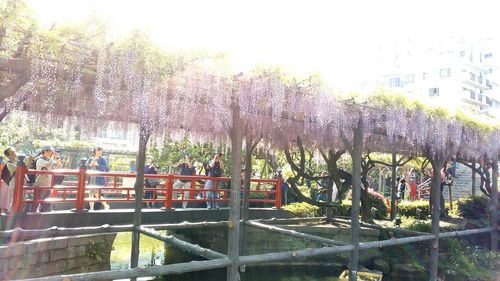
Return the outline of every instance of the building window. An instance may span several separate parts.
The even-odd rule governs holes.
[[[483,78],[482,74],[481,76],[480,74],[478,77],[478,83],[481,84],[482,84]]]
[[[470,80],[475,81],[476,79],[475,80],[476,77],[474,73],[470,73]]]
[[[391,88],[402,87],[402,83],[399,77],[397,78],[391,78],[390,81],[390,86]]]
[[[407,74],[409,75],[405,75],[404,78],[404,83],[413,83],[414,81],[414,75],[412,74]]]
[[[475,100],[475,91],[471,90],[470,91],[470,99]]]
[[[478,96],[478,101],[481,102],[483,101],[483,96],[484,95],[480,94]]]
[[[444,69],[440,69],[440,77],[449,77],[450,75],[450,68],[442,68]]]
[[[489,97],[486,97],[486,103],[491,106],[492,104],[492,103]]]
[[[465,57],[466,53],[465,50],[461,50],[463,51],[460,51],[460,57]]]
[[[422,76],[423,81],[424,80],[427,80],[428,76],[428,73],[426,72],[424,72]]]
[[[439,88],[429,88],[429,96],[431,97],[435,96],[439,96]]]
[[[485,83],[488,88],[491,89],[492,89],[492,85],[490,81],[487,79],[486,79]]]

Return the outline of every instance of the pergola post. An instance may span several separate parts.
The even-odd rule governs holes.
[[[471,172],[472,170],[471,181],[471,194],[472,196],[476,196],[476,176],[475,167],[476,163],[473,161],[471,164],[472,167]]]
[[[146,128],[141,123],[140,130],[139,147],[136,164],[137,166],[136,181],[134,186],[135,194],[134,210],[133,221],[134,228],[132,234],[131,257],[131,268],[134,268],[138,266],[139,254],[140,234],[139,229],[141,225],[142,221],[141,217],[142,203],[142,194],[144,183],[144,168],[145,164],[146,148],[147,144],[150,134]]]
[[[241,171],[242,163],[241,159],[242,153],[242,132],[240,126],[241,124],[239,106],[233,103],[232,110],[232,127],[230,131],[231,143],[231,150],[232,154],[231,161],[231,190],[230,195],[228,227],[228,257],[231,261],[231,265],[227,268],[227,281],[240,281],[239,269],[239,255],[240,221],[240,205],[241,177]]]
[[[392,151],[392,158],[391,173],[392,171],[391,178],[391,208],[390,219],[393,220],[395,219],[396,211],[396,198],[397,188],[396,175],[396,165],[397,167],[396,153]]]
[[[431,232],[435,237],[431,242],[431,251],[430,270],[430,274],[429,281],[438,281],[438,263],[439,241],[439,228],[440,216],[441,184],[441,177],[440,172],[445,162],[445,157],[443,152],[437,152],[432,155],[429,155],[429,159],[431,164],[433,168],[432,183],[432,194],[431,198],[432,204],[432,213]]]
[[[491,226],[495,229],[491,233],[491,250],[496,252],[498,248],[498,230],[497,232],[498,226],[498,182],[499,174],[498,159],[498,155],[492,159],[492,176],[491,199]]]
[[[356,281],[357,278],[359,247],[360,223],[359,219],[360,207],[361,177],[361,169],[362,155],[364,144],[363,137],[364,133],[363,128],[363,119],[360,117],[358,121],[358,126],[354,129],[353,140],[353,146],[351,151],[351,156],[353,165],[352,176],[353,177],[352,184],[352,196],[351,219],[351,242],[354,247],[351,253],[349,268],[350,271],[349,276],[349,281]]]

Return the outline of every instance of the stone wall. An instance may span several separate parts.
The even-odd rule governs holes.
[[[277,233],[246,226],[246,234],[245,238],[246,244],[244,255],[250,255],[297,250],[322,247],[321,243]],[[205,228],[207,229],[177,230],[171,234],[183,240],[223,253],[227,253],[227,229],[223,228]],[[278,227],[284,228],[335,240],[347,242],[351,240],[350,226],[340,225],[279,225]],[[379,230],[362,228],[360,234],[360,241],[374,241],[379,240]],[[361,265],[374,257],[378,254],[378,249],[362,250],[359,257]],[[350,253],[348,252],[328,257],[330,262],[346,264]]]
[[[51,238],[47,238],[9,244],[0,246],[0,280],[7,280],[39,277],[69,273],[75,273],[108,270],[110,269],[109,257],[112,249],[112,245],[116,235],[116,234],[85,235]],[[98,249],[98,256],[93,256],[89,253],[92,248]],[[102,245],[97,247],[92,247],[93,242]]]
[[[452,191],[452,199],[455,200],[466,197],[472,195],[472,173],[471,169],[457,162],[457,167],[455,175],[456,176],[453,180]],[[476,173],[476,195],[482,194],[479,188],[480,184],[480,176]],[[446,185],[442,193],[446,202],[450,201],[449,200],[449,189]]]

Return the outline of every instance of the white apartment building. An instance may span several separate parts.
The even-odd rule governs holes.
[[[373,82],[365,84],[364,90],[372,90],[376,88],[385,88],[403,92],[414,98],[430,104],[452,108],[458,108],[469,112],[482,113],[500,117],[496,112],[500,109],[500,93],[498,89],[497,80],[494,76],[499,60],[494,57],[495,46],[493,39],[466,40],[459,38],[446,38],[426,46],[416,44],[410,40],[398,44],[391,50],[384,50],[386,54],[381,56],[381,72],[385,72]],[[500,55],[497,51],[496,55]]]

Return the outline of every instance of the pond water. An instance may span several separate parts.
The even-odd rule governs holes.
[[[245,273],[241,275],[243,281],[299,281],[303,280],[314,281],[338,281],[339,272],[322,268],[309,268],[305,267],[291,268],[282,267],[269,269],[262,267],[254,267],[252,268],[247,268]],[[165,254],[164,243],[141,234],[140,245],[139,266],[145,266],[153,264],[159,265],[163,263]],[[110,261],[112,270],[125,269],[129,267],[131,244],[131,233],[118,233],[113,244],[114,250],[112,251]],[[226,269],[220,269],[218,270],[212,270],[188,273],[180,275],[170,275],[164,278],[145,278],[140,280],[150,280],[189,281],[193,280],[214,281],[226,280]]]

